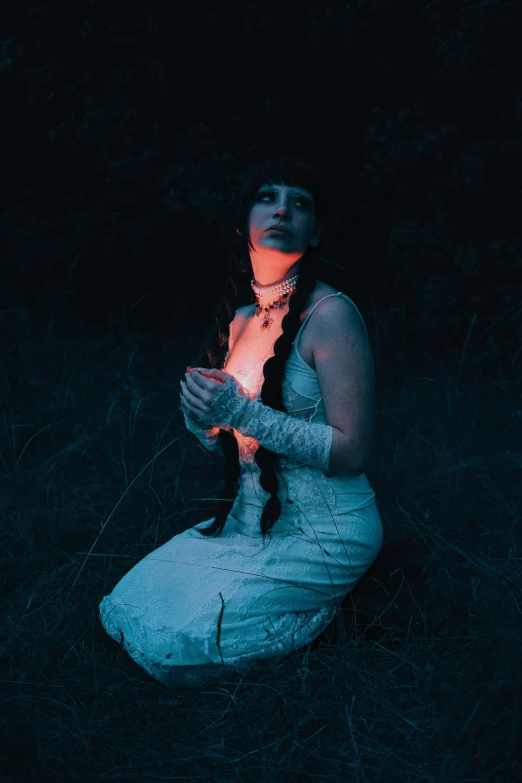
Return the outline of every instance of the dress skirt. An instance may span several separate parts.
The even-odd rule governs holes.
[[[217,681],[224,672],[237,672],[268,665],[311,642],[330,624],[342,601],[377,558],[383,542],[382,526],[374,495],[364,477],[361,494],[354,492],[354,482],[340,478],[329,478],[319,470],[304,468],[298,471],[286,471],[277,496],[282,498],[282,514],[263,542],[258,519],[269,494],[261,489],[254,474],[242,473],[239,491],[220,537],[203,537],[198,530],[212,524],[212,517],[175,536],[134,565],[99,604],[99,616],[104,629],[151,676],[166,685],[185,688]]]

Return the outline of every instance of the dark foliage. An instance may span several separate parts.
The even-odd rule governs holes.
[[[3,192],[7,200],[0,230],[4,253],[0,307],[26,311],[36,334],[45,326],[65,334],[88,327],[102,332],[118,318],[128,330],[154,328],[175,335],[188,321],[196,331],[205,323],[226,270],[226,229],[236,187],[245,165],[274,149],[288,149],[318,162],[328,173],[333,194],[329,216],[332,231],[323,253],[348,271],[350,293],[364,309],[395,308],[407,351],[432,350],[452,359],[476,316],[475,329],[487,328],[489,316],[519,276],[521,241],[518,216],[522,99],[515,69],[514,2],[396,3],[384,0],[315,7],[292,17],[292,33],[300,46],[288,46],[285,24],[275,24],[267,10],[250,5],[230,19],[225,10],[211,2],[206,19],[185,6],[174,27],[165,20],[162,5],[129,6],[123,18],[114,7],[98,2],[65,5],[58,14],[53,4],[5,4],[0,66],[4,89],[4,147],[11,165],[4,167]],[[290,83],[278,82],[283,72],[296,74]],[[442,317],[447,324],[443,335],[435,326]],[[276,58],[263,48],[268,40]]]
[[[134,4],[5,1],[0,36],[3,141],[0,292],[2,571],[1,662],[5,668],[0,759],[5,781],[200,779],[326,780],[513,781],[520,777],[520,523],[520,341],[522,92],[518,72],[520,0],[358,0],[292,4],[168,4],[155,0]],[[208,515],[216,465],[191,444],[173,414],[176,382],[199,345],[214,345],[214,367],[222,360],[233,310],[250,301],[249,279],[230,257],[229,226],[245,168],[278,150],[292,151],[326,171],[329,232],[321,256],[340,265],[324,268],[307,256],[275,362],[265,368],[264,402],[277,410],[286,351],[313,277],[353,296],[365,317],[377,363],[377,436],[369,478],[375,488],[386,532],[382,556],[348,598],[337,642],[302,652],[300,669],[275,669],[260,681],[236,683],[180,701],[148,678],[106,637],[95,614],[100,595],[147,552]],[[263,471],[270,493],[265,530],[278,514],[273,455],[266,453]],[[226,483],[232,488],[237,478],[237,441],[224,437]]]

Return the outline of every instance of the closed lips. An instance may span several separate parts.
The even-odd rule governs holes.
[[[267,231],[272,230],[276,230],[282,233],[289,234],[290,232],[285,228],[284,227],[275,225],[268,228]]]

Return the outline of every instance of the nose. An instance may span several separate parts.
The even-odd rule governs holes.
[[[275,213],[277,215],[288,215],[289,213],[289,209],[287,204],[283,201],[281,201],[277,206]]]

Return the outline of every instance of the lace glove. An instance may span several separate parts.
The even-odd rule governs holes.
[[[295,418],[286,413],[272,409],[257,400],[249,400],[247,404],[242,408],[233,425],[243,436],[254,438],[264,447],[276,453],[284,455],[290,459],[307,466],[320,468],[325,474],[328,470],[333,438],[333,427],[327,424],[318,424]]]
[[[220,453],[221,455],[222,452],[219,440],[219,429],[214,427],[201,427],[186,413],[185,409],[181,406],[185,422],[186,428],[196,436],[201,443],[208,451]]]
[[[317,467],[327,473],[333,439],[333,427],[326,424],[318,424],[296,419],[286,413],[274,410],[251,396],[245,388],[230,374],[217,370],[205,371],[220,381],[209,380],[204,386],[211,392],[211,399],[207,406],[207,412],[197,417],[203,426],[212,422],[218,427],[233,427],[246,437],[254,438],[264,447],[276,453],[285,455],[292,460],[311,467]]]

